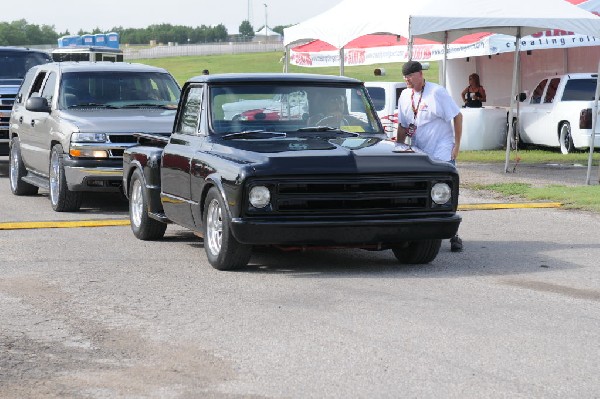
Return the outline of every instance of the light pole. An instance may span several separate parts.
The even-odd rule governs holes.
[[[268,32],[267,15],[267,5],[268,4],[264,3],[263,4],[265,8],[265,43],[267,43],[268,39]]]

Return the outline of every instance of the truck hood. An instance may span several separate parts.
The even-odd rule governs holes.
[[[328,174],[343,173],[386,173],[435,171],[440,172],[456,172],[455,167],[446,162],[433,161],[422,151],[381,138],[372,136],[319,138],[289,137],[260,140],[229,140],[223,145],[217,141],[212,147],[212,154],[240,164],[246,164],[252,167],[257,175],[267,174],[274,175],[279,170],[294,174],[322,174],[326,170]]]
[[[96,132],[100,131],[109,133],[126,132],[161,133],[167,133],[172,131],[176,110],[152,109],[87,109],[85,110],[76,110],[60,111],[60,118],[78,128],[80,132]]]

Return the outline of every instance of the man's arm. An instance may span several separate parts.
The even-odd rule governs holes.
[[[463,117],[460,111],[453,119],[455,139],[455,143],[452,151],[451,158],[452,160],[456,160],[460,149],[460,145],[462,134],[462,127]]]

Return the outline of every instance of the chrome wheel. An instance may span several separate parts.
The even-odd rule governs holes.
[[[130,209],[131,213],[131,222],[136,226],[140,226],[141,224],[144,205],[142,191],[142,186],[139,180],[133,180],[132,186],[131,197],[130,201],[131,205]]]
[[[561,125],[559,138],[561,151],[563,154],[567,154],[573,152],[574,146],[572,139],[571,131],[569,123],[566,122]]]
[[[52,151],[51,155],[50,166],[49,186],[50,190],[50,196],[51,202],[54,206],[59,202],[60,180],[60,163],[58,151]]]
[[[18,182],[20,178],[19,173],[19,155],[16,150],[12,150],[10,156],[10,182],[12,191],[16,193],[18,186]]]
[[[210,252],[216,257],[221,252],[223,228],[222,211],[217,198],[211,200],[208,206],[206,219],[207,223],[206,228],[206,245]]]

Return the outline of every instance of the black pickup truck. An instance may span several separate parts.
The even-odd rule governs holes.
[[[362,82],[351,78],[306,74],[225,74],[199,76],[185,82],[172,134],[168,138],[147,134],[138,135],[139,144],[124,151],[123,185],[130,204],[131,227],[136,237],[143,240],[162,239],[168,223],[176,223],[202,236],[207,257],[212,266],[220,270],[244,267],[250,260],[253,246],[274,246],[289,249],[304,249],[330,247],[356,247],[371,250],[392,250],[399,262],[419,264],[431,262],[438,254],[442,238],[450,238],[457,232],[461,219],[456,213],[459,190],[459,177],[453,165],[434,161],[421,152],[388,140]]]

